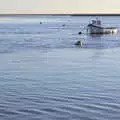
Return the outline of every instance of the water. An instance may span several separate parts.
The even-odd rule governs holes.
[[[101,35],[91,36],[86,34],[85,27],[93,17],[83,17],[61,16],[7,16],[5,17],[0,17],[0,119],[3,120],[49,120],[119,120],[120,118],[120,93],[119,95],[120,87],[120,33],[113,35]],[[107,17],[105,16],[100,18],[106,26],[114,26],[120,28],[120,17]],[[84,44],[81,48],[74,45],[77,40],[81,40]],[[83,32],[83,35],[78,35],[79,30]]]

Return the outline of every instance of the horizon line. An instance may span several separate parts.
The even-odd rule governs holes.
[[[103,15],[108,16],[112,16],[110,15],[115,16],[120,16],[120,13],[0,13],[0,16],[4,16],[15,15],[66,15],[79,16],[90,16],[88,15],[93,16],[97,16],[95,15],[100,16],[105,16]]]

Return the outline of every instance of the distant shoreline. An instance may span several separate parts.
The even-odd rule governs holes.
[[[38,15],[43,16],[79,16],[77,17],[82,16],[120,16],[120,14],[0,14],[0,18],[2,16],[40,16]]]
[[[120,16],[120,14],[73,14],[70,16]]]

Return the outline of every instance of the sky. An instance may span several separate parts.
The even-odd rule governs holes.
[[[63,14],[72,13],[106,13],[120,13],[120,0],[0,0],[0,14],[10,14],[8,13],[15,14],[48,14],[65,13]]]

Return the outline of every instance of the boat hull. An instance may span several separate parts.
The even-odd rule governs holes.
[[[88,26],[88,30],[87,28],[88,33],[93,34],[113,34],[117,33],[117,29],[115,28],[106,28],[95,26]]]

